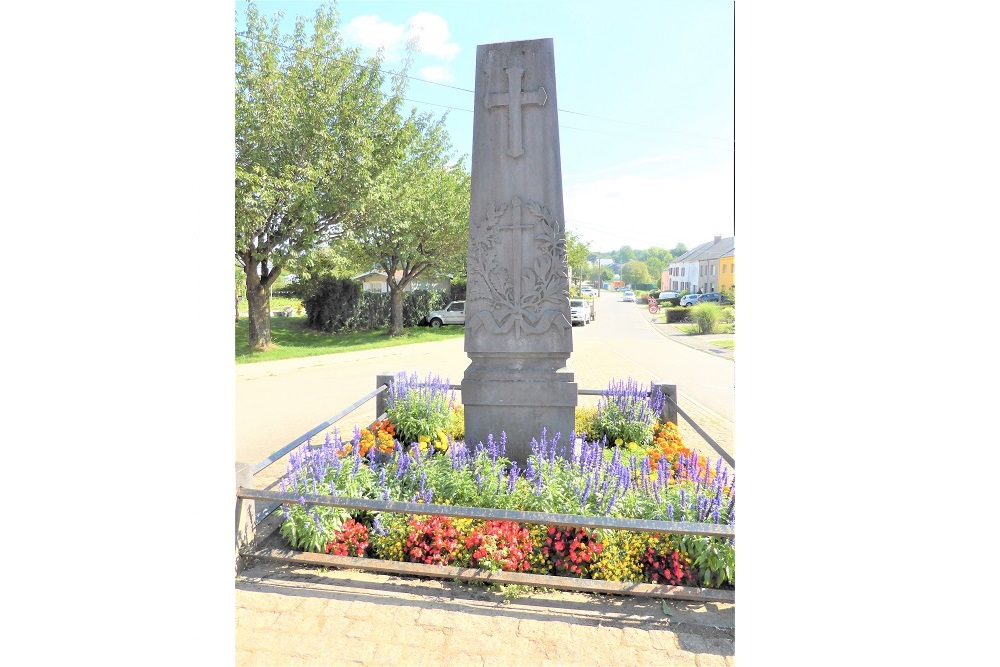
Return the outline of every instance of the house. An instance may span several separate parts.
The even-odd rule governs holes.
[[[735,287],[735,237],[723,237],[717,234],[711,242],[702,244],[673,260],[661,274],[661,291],[687,291],[693,293],[707,293]]]
[[[361,280],[363,292],[388,292],[387,276],[385,272],[372,270],[366,273],[353,276],[352,280]],[[409,292],[420,290],[447,290],[451,287],[447,277],[442,281],[427,277],[419,277],[405,286],[404,291]],[[402,271],[396,271],[397,280],[402,277]]]

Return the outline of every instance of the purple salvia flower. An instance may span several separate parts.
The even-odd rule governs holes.
[[[421,474],[419,490],[422,494],[425,490],[426,480],[427,474],[425,469]]]
[[[616,499],[617,495],[617,492],[612,493],[611,497],[607,506],[605,510],[604,514],[610,516],[615,504]]]
[[[506,433],[502,430],[500,438],[500,456],[505,458],[506,454],[506,449],[507,437]]]
[[[592,483],[592,477],[587,477],[585,486],[582,494],[580,499],[580,503],[581,507],[584,507],[591,493]]]
[[[670,503],[667,507],[667,513],[668,521],[674,521],[675,512],[673,503]]]
[[[373,532],[380,536],[384,536],[387,534],[387,530],[381,524],[379,516],[375,514],[372,524]]]

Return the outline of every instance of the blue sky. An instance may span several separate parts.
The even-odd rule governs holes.
[[[409,71],[408,104],[439,117],[446,113],[448,130],[456,153],[471,154],[476,47],[480,44],[551,37],[554,42],[566,227],[598,251],[684,244],[690,248],[712,239],[715,234],[733,235],[734,45],[734,6],[731,0],[522,1],[493,2],[373,0],[338,2],[342,30],[348,42],[372,54],[381,46],[388,71],[401,68],[407,40],[416,37],[420,46]],[[318,2],[256,2],[261,12],[269,16],[281,10],[290,29],[295,16],[313,16]],[[236,2],[237,18],[246,3]]]

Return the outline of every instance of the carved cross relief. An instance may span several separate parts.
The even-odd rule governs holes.
[[[505,68],[508,79],[508,92],[499,92],[487,93],[485,97],[485,105],[488,110],[501,106],[508,106],[508,143],[507,154],[512,157],[518,157],[524,153],[522,137],[522,117],[521,106],[527,104],[536,104],[543,107],[547,99],[547,95],[543,87],[539,86],[535,91],[522,91],[521,86],[524,69],[516,66]]]
[[[535,226],[534,222],[528,224],[522,223],[521,206],[522,202],[520,198],[515,196],[511,201],[510,218],[510,225],[501,224],[499,229],[503,231],[512,231],[512,260],[511,264],[513,280],[514,296],[514,303],[521,304],[522,300],[522,281],[523,265],[522,230],[532,230]]]

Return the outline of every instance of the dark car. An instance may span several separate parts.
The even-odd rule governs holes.
[[[711,302],[722,303],[722,294],[713,292],[711,293],[706,293],[701,295],[698,300],[699,303],[706,302]]]

